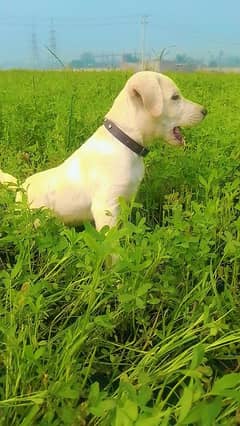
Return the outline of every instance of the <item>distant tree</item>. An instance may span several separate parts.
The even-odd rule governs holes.
[[[238,56],[232,56],[224,58],[224,65],[232,67],[239,67],[240,65],[240,57]]]
[[[227,56],[223,54],[225,53],[221,50],[217,55],[211,55],[208,64],[209,67],[240,67],[240,56],[236,56],[232,55],[233,56]]]
[[[136,54],[129,53],[125,53],[124,55],[123,53],[123,61],[127,63],[136,63],[140,60],[139,59]]]
[[[215,58],[211,58],[209,61],[208,66],[214,68],[218,67],[218,60]]]
[[[96,61],[94,56],[95,55],[90,52],[83,52],[80,57],[79,59],[75,59],[70,62],[70,66],[74,68],[92,68],[96,66]]]
[[[190,61],[192,59],[185,54],[177,54],[176,57],[176,62],[179,63],[184,64],[188,64]]]
[[[70,65],[71,69],[72,68],[78,69],[76,68],[81,68],[81,61],[79,59],[75,59],[71,61],[69,65]]]
[[[94,55],[90,52],[85,52],[80,56],[80,60],[82,64],[82,67],[86,68],[90,68],[95,66],[96,63]]]

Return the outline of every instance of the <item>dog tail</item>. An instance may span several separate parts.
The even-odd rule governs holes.
[[[7,173],[4,173],[0,168],[0,184],[8,185],[12,189],[17,186],[17,179],[13,176]],[[14,185],[14,186],[12,185],[13,183]]]

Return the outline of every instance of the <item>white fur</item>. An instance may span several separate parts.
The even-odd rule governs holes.
[[[134,196],[144,175],[144,166],[142,158],[133,152],[114,137],[101,125],[92,136],[66,160],[57,167],[32,175],[24,183],[22,187],[26,190],[29,206],[33,208],[45,207],[50,209],[67,224],[76,224],[86,220],[94,220],[97,230],[106,225],[113,226],[117,218],[119,197],[124,197],[127,201]],[[135,74],[130,78],[116,99],[107,115],[113,122],[138,143],[146,146],[156,137],[165,139],[169,144],[180,145],[183,144],[174,137],[173,128],[177,126],[191,126],[201,121],[204,116],[203,107],[183,98],[178,89],[171,79],[159,73],[147,71],[143,71]],[[1,172],[0,181],[7,180],[10,176]],[[171,99],[174,94],[179,94],[179,99]],[[21,193],[17,193],[17,201],[21,201]],[[16,178],[12,178],[12,183]]]
[[[0,183],[4,184],[8,184],[12,183],[15,184],[17,183],[17,179],[11,175],[0,170]]]

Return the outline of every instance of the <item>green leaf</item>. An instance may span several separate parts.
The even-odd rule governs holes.
[[[207,401],[203,401],[197,404],[197,406],[193,407],[187,416],[181,423],[183,425],[195,424],[199,424],[203,426],[212,426],[214,421],[221,410],[222,404],[221,398],[216,398],[210,403],[205,402]]]
[[[220,394],[220,395],[233,400],[234,401],[238,401],[236,402],[240,403],[240,391],[236,390],[228,389],[224,389]]]
[[[135,299],[135,295],[134,294],[124,293],[126,294],[119,295],[119,298],[120,302],[129,302]]]
[[[141,298],[137,297],[139,298],[136,298],[136,304],[137,308],[142,309],[144,309],[146,305],[146,301],[145,303]]]
[[[138,415],[138,408],[137,404],[133,401],[128,399],[129,400],[125,401],[123,408],[124,411],[131,420],[134,421],[137,419]]]
[[[139,296],[141,296],[146,294],[151,287],[152,289],[152,285],[151,283],[147,283],[142,285],[137,289],[136,295]]]
[[[34,405],[30,410],[29,412],[21,423],[20,426],[32,426],[34,424],[33,420],[36,415],[40,409],[41,408],[40,405]]]
[[[35,360],[36,360],[42,357],[46,352],[46,347],[44,346],[42,346],[35,351],[33,356]]]
[[[123,408],[118,407],[116,411],[116,415],[115,419],[114,426],[133,426],[133,422],[131,420],[128,416],[123,409]]]
[[[216,380],[213,386],[211,393],[216,395],[221,394],[226,389],[230,389],[236,387],[238,384],[240,387],[240,373],[231,373],[226,375],[221,378]]]
[[[112,330],[114,327],[114,325],[111,319],[108,315],[99,315],[94,318],[94,322],[98,325],[109,330]]]
[[[200,344],[196,346],[193,351],[192,361],[190,367],[191,370],[195,369],[200,365],[203,360],[204,356],[204,346],[201,344]]]
[[[116,404],[114,400],[110,399],[106,399],[106,400],[101,401],[94,407],[95,406],[90,407],[89,411],[93,414],[100,417],[105,415],[114,408]]]
[[[199,181],[206,189],[208,186],[208,182],[202,177],[204,176],[199,175],[198,179],[199,177]]]
[[[152,396],[152,392],[150,388],[151,387],[144,385],[146,386],[142,386],[139,390],[137,398],[139,406],[142,408],[146,406],[146,405],[150,400]]]
[[[163,421],[162,416],[158,415],[160,416],[153,416],[145,417],[138,419],[134,425],[137,426],[156,426],[161,425],[161,426],[165,424]],[[167,423],[166,424],[169,425],[168,421],[169,417],[168,415],[167,419]],[[160,422],[161,420],[161,424]]]
[[[193,392],[192,391],[189,387],[185,387],[181,398],[179,404],[180,404],[179,421],[180,422],[186,417],[190,410],[192,405],[193,396]]]
[[[201,419],[202,419],[202,424],[205,426],[212,426],[214,423],[214,421],[220,412],[220,411],[222,407],[222,402],[221,398],[216,398],[214,401],[209,404],[207,404],[203,407]]]
[[[78,398],[79,394],[79,391],[76,389],[71,388],[71,385],[69,384],[61,384],[59,383],[55,390],[55,395],[61,398],[71,399],[75,399]]]
[[[99,400],[100,394],[99,383],[97,382],[95,382],[91,385],[88,400],[89,400],[89,404],[94,406],[97,402]]]

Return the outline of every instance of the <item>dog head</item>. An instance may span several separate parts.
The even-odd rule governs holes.
[[[128,107],[132,103],[130,110],[132,111],[133,121],[140,129],[143,139],[151,139],[157,137],[161,137],[167,142],[172,145],[179,146],[184,145],[184,139],[181,132],[181,127],[188,127],[196,124],[203,120],[207,113],[206,109],[202,106],[184,98],[178,88],[170,78],[160,73],[148,71],[143,71],[135,74],[129,79],[125,87],[129,97]],[[131,120],[131,114],[128,119]]]

